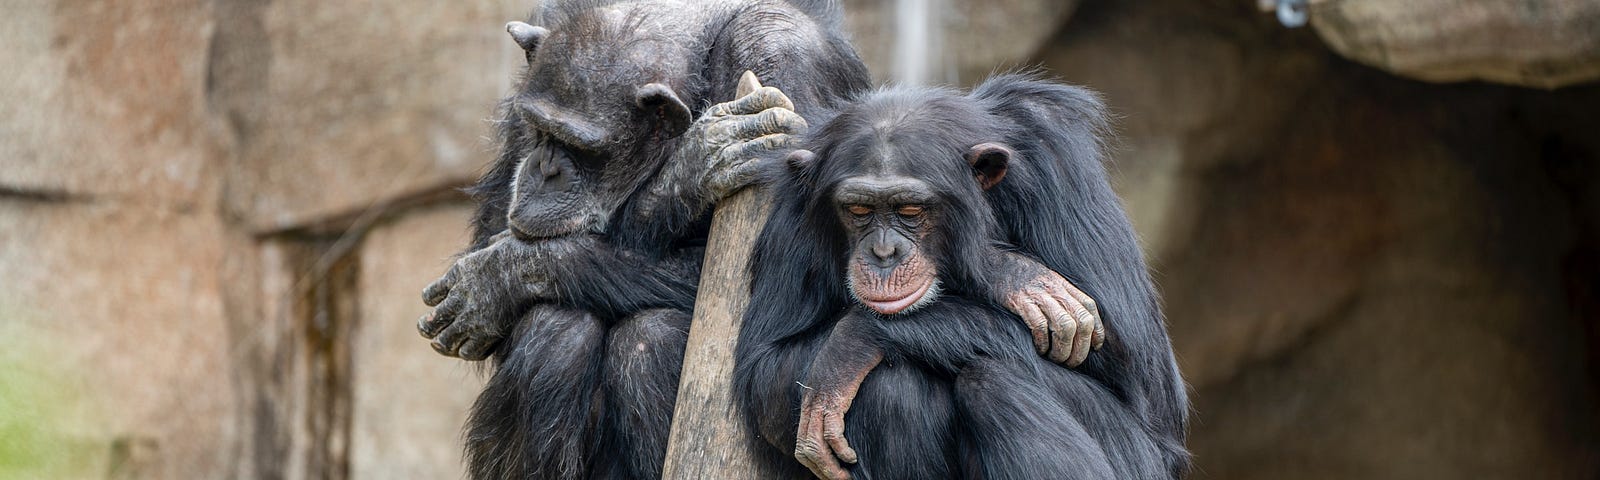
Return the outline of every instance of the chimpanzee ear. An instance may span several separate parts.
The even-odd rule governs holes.
[[[518,21],[506,23],[506,30],[517,44],[524,50],[526,59],[531,63],[539,45],[551,33],[546,29]]]
[[[984,143],[972,146],[964,157],[972,168],[981,189],[986,190],[999,183],[1006,175],[1008,163],[1014,154],[1010,148],[1002,144],[996,143]]]
[[[791,170],[797,173],[804,170],[814,164],[816,159],[814,153],[808,150],[802,149],[797,149],[787,155],[785,162]]]
[[[669,137],[676,137],[686,131],[692,119],[689,109],[668,86],[658,83],[651,83],[637,89],[635,101],[637,106],[644,110],[648,114],[652,114],[662,121],[662,127]]]
[[[785,159],[785,164],[789,168],[790,173],[794,175],[807,185],[811,185],[811,176],[805,171],[816,163],[816,156],[812,151],[804,149],[798,149],[789,153]]]

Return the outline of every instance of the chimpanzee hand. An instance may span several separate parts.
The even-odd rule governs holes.
[[[1106,331],[1094,301],[1060,275],[1032,259],[1012,252],[1005,252],[1000,255],[1004,268],[997,294],[1001,303],[1024,320],[1031,332],[1035,346],[1041,355],[1047,355],[1052,361],[1071,367],[1077,366],[1084,361],[1091,350],[1100,348],[1104,343]]]
[[[517,318],[534,300],[549,298],[553,289],[544,266],[550,258],[579,247],[585,236],[547,240],[535,243],[524,242],[504,232],[492,238],[490,245],[458,259],[442,278],[429,285],[423,292],[424,302],[436,309],[420,319],[417,328],[425,338],[433,339],[432,347],[441,354],[469,360],[480,360],[486,357],[495,343],[499,341]]]
[[[866,377],[882,359],[883,353],[872,341],[870,318],[850,313],[836,324],[827,340],[814,358],[806,376],[796,439],[795,457],[819,478],[831,480],[843,480],[851,477],[838,462],[854,463],[858,460],[856,452],[851,448],[844,434],[844,418]]]
[[[772,157],[770,153],[790,147],[794,136],[804,132],[808,127],[806,121],[794,112],[794,103],[775,87],[762,87],[753,72],[748,72],[740,79],[736,100],[711,106],[686,132],[675,157],[688,180],[701,187],[711,196],[708,200],[714,202],[752,183],[758,176],[761,158]]]

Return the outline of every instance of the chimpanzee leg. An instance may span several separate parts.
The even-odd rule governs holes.
[[[471,479],[540,478],[578,478],[590,469],[596,446],[595,426],[599,423],[597,407],[605,332],[603,323],[585,312],[548,305],[533,306],[498,348],[496,370],[473,407],[466,432],[466,453]]]
[[[951,478],[955,449],[953,418],[954,405],[949,383],[933,378],[917,367],[904,363],[881,363],[866,377],[846,417],[845,434],[851,446],[858,454],[858,464],[844,464],[854,480],[887,479],[928,479]]]
[[[658,309],[639,312],[614,326],[607,341],[603,382],[607,400],[600,451],[606,459],[596,466],[595,478],[659,479],[667,443],[691,315],[677,310]]]
[[[1055,380],[1056,375],[1034,370],[1027,365],[995,360],[979,360],[962,370],[955,382],[955,397],[962,428],[960,446],[966,478],[1005,479],[1026,479],[1045,478],[1078,479],[1146,478],[1150,477],[1116,477],[1101,446],[1045,382]],[[1048,365],[1050,369],[1067,371],[1057,366]],[[1100,399],[1085,398],[1092,402]]]

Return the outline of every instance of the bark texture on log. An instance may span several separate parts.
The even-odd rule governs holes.
[[[1541,88],[1554,88],[1600,79],[1600,0],[1323,0],[1311,2],[1311,24],[1322,39],[1334,50],[1347,58],[1407,77],[1433,82],[1477,80]]]
[[[732,399],[733,352],[744,312],[748,304],[749,260],[752,247],[769,213],[770,195],[763,189],[749,188],[720,202],[714,215],[685,354],[667,454],[663,470],[663,479],[749,479],[772,478],[758,471],[750,451],[750,435]]]

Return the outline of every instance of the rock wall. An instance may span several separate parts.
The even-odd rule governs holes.
[[[467,365],[437,357],[413,331],[412,321],[425,312],[417,293],[463,244],[470,205],[453,189],[473,177],[487,155],[487,119],[521,61],[520,51],[503,37],[501,24],[527,14],[527,2],[276,2],[169,0],[151,2],[29,1],[0,1],[0,66],[0,206],[0,332],[27,345],[0,358],[0,476],[94,478],[446,478],[459,476],[459,426],[481,381]]]
[[[1153,259],[1179,358],[1194,393],[1195,417],[1190,444],[1196,455],[1196,478],[1593,478],[1600,470],[1600,423],[1595,414],[1596,268],[1596,185],[1600,185],[1600,87],[1544,92],[1483,85],[1438,86],[1400,79],[1336,57],[1309,32],[1284,30],[1270,15],[1252,15],[1244,2],[1162,2],[1085,4],[1039,58],[1053,73],[1101,90],[1121,116],[1122,146],[1117,157],[1119,184]]]
[[[1348,58],[1408,77],[1437,82],[1478,80],[1551,89],[1600,79],[1600,2],[1589,0],[1412,0],[1401,2],[1386,0],[1320,0],[1311,2],[1309,13],[1311,25],[1330,48]]]

